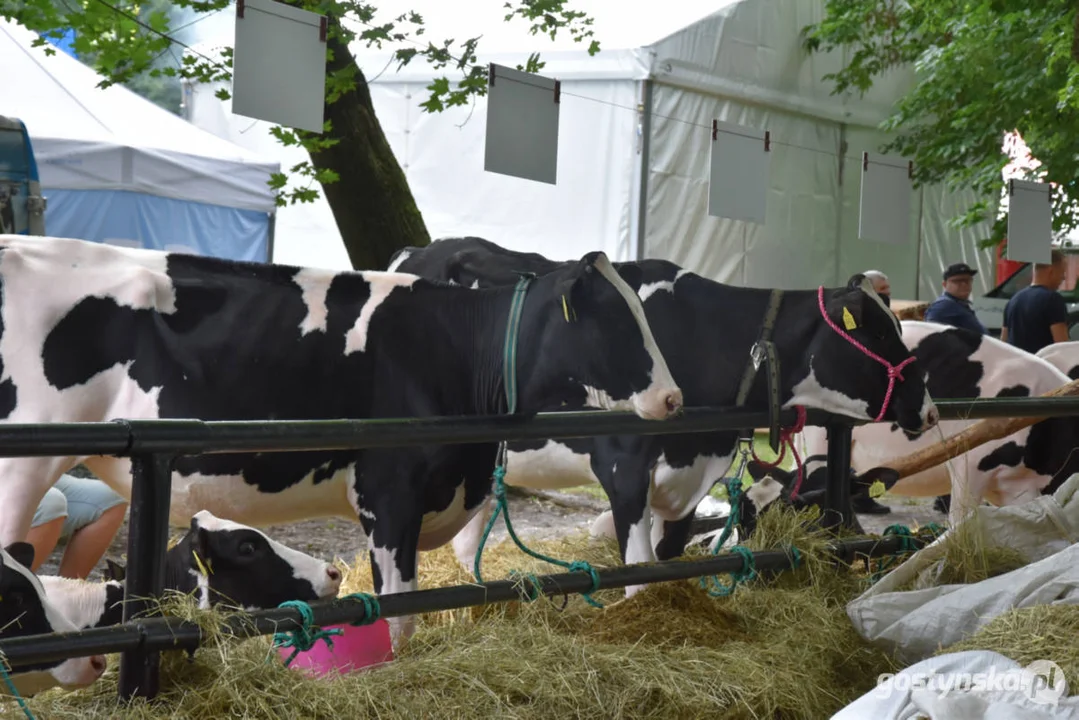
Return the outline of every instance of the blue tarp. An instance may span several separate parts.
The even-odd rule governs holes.
[[[231,259],[268,262],[269,218],[268,213],[164,198],[125,191],[83,190],[52,190],[45,191],[47,201],[46,226],[49,235],[128,245]]]

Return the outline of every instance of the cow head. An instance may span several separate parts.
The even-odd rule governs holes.
[[[250,610],[273,608],[288,600],[311,601],[336,597],[342,578],[341,573],[331,564],[276,542],[254,528],[217,517],[204,509],[193,516],[187,533],[167,554],[167,575],[171,580],[185,574],[195,579],[200,607],[205,608],[221,603]],[[123,580],[124,571],[121,565],[109,562],[109,572],[113,580]],[[176,581],[175,586],[184,586]]]
[[[895,369],[913,356],[903,340],[900,322],[884,303],[864,275],[858,274],[851,277],[846,288],[824,292],[824,310],[831,324],[823,318],[816,298],[812,315],[814,329],[805,348],[804,376],[796,382],[788,405],[805,405],[860,419],[876,420],[888,394],[890,377],[888,367],[869,355],[866,350]],[[915,359],[902,368],[892,387],[883,421],[893,421],[910,433],[921,433],[938,423],[939,414],[925,387],[924,372]]]
[[[682,393],[672,376],[655,340],[636,290],[641,281],[638,268],[623,268],[623,274],[631,277],[629,283],[615,270],[604,252],[591,252],[575,264],[567,264],[536,279],[525,302],[520,333],[535,350],[531,357],[519,356],[522,398],[532,407],[548,406],[550,398],[577,398],[583,407],[631,411],[646,419],[665,419],[681,411]]]
[[[740,520],[741,532],[747,536],[753,533],[759,515],[778,503],[800,510],[813,506],[823,509],[825,505],[827,481],[826,459],[822,456],[812,456],[803,465],[803,479],[797,496],[792,499],[791,492],[797,479],[797,469],[789,471],[778,468],[769,468],[754,460],[747,462],[747,469],[754,481],[752,485],[744,491],[740,499]],[[876,467],[861,474],[850,473],[849,491],[851,499],[868,493],[876,481],[881,481],[885,490],[890,489],[899,479],[898,473],[890,468]],[[722,483],[729,488],[729,480],[723,479]]]
[[[30,569],[34,556],[34,546],[24,542],[15,542],[0,551],[0,637],[5,638],[60,632],[72,632],[78,629],[50,600],[36,575]],[[14,668],[10,675],[16,690],[23,696],[31,696],[57,686],[69,690],[87,687],[101,677],[107,666],[106,658],[102,654],[59,661],[44,662]]]

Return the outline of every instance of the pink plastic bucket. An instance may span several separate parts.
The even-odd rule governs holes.
[[[322,629],[340,628],[344,634],[330,636],[333,646],[332,651],[324,640],[320,640],[307,652],[298,652],[289,667],[302,670],[309,675],[319,676],[334,672],[343,674],[389,662],[394,659],[388,624],[385,619],[380,619],[373,624],[360,626],[344,625],[331,625]],[[286,661],[295,649],[290,647],[277,648],[282,660]]]

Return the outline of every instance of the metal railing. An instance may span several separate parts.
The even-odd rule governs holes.
[[[166,618],[138,618],[163,591],[173,461],[178,456],[217,453],[283,452],[570,438],[609,435],[650,435],[743,430],[770,425],[769,413],[728,408],[688,408],[678,417],[664,421],[645,421],[630,413],[597,411],[544,413],[534,416],[480,416],[407,419],[283,421],[118,420],[98,423],[0,424],[0,457],[108,455],[131,458],[133,475],[123,625],[107,628],[0,640],[0,651],[13,669],[36,662],[120,651],[119,697],[153,697],[158,691],[160,650],[195,648],[202,635],[197,625]],[[517,581],[496,581],[380,597],[381,614],[388,618],[520,599]],[[806,424],[827,427],[829,466],[824,516],[834,523],[850,524],[849,472],[852,429],[863,422],[810,409]],[[938,400],[942,420],[999,417],[1079,416],[1079,397],[1041,398]],[[601,570],[599,590],[728,572],[741,567],[742,557],[719,556],[695,561],[677,560]],[[253,613],[245,629],[233,628],[240,635],[266,634],[299,627],[300,615],[294,610],[276,609]],[[312,604],[318,625],[354,621],[364,610],[358,602],[343,599]],[[540,576],[538,591],[544,595],[589,591],[593,579],[579,573]],[[853,552],[869,555],[892,552],[892,539],[834,545],[833,550],[841,556]],[[756,553],[758,569],[784,569],[791,563],[784,552]],[[780,424],[791,427],[797,418],[794,409],[780,412]]]

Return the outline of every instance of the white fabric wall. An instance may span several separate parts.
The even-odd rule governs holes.
[[[474,234],[515,250],[539,252],[553,259],[574,259],[592,250],[604,250],[614,260],[632,259],[636,247],[630,233],[634,167],[637,162],[637,87],[631,79],[562,81],[557,185],[551,185],[487,172],[483,170],[486,98],[480,98],[471,106],[449,108],[438,114],[427,113],[417,106],[429,96],[425,81],[410,83],[379,81],[370,86],[376,112],[388,140],[406,176],[432,238]]]

